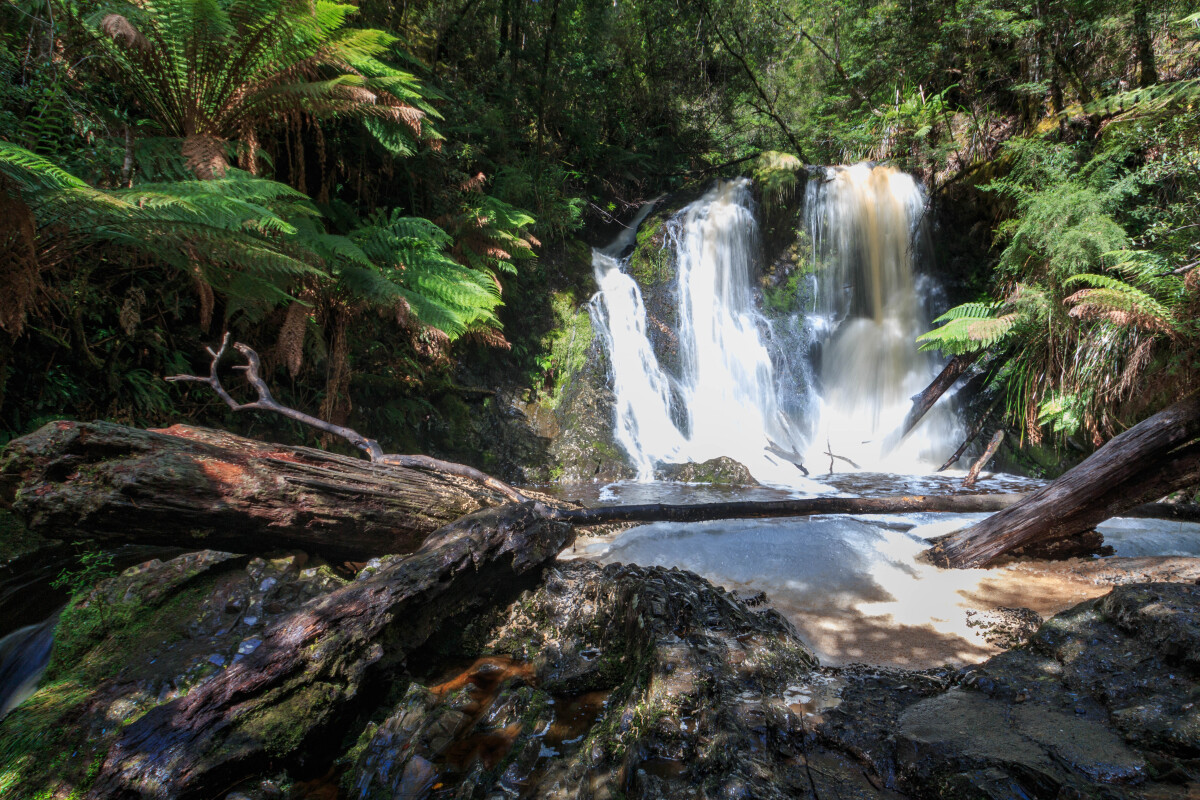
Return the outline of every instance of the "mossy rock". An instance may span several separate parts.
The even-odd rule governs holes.
[[[628,272],[642,288],[659,285],[675,280],[674,263],[666,241],[665,225],[667,217],[655,215],[644,221],[638,231],[634,248],[629,259]]]
[[[746,466],[729,457],[723,456],[701,462],[690,462],[682,464],[668,464],[660,466],[656,471],[656,476],[661,480],[673,481],[685,483],[699,483],[730,486],[755,486],[760,485]]]

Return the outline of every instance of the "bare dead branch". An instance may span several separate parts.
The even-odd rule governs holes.
[[[840,460],[848,464],[855,469],[863,469],[857,463],[847,457],[836,455],[832,452],[831,443],[827,438],[827,449],[823,454],[830,457],[829,475],[833,475],[834,459]]]
[[[228,348],[230,335],[227,331],[218,350],[205,348],[212,358],[209,376],[177,375],[164,378],[170,382],[195,382],[207,384],[233,411],[252,410],[271,411],[344,439],[363,452],[373,462],[444,473],[476,481],[515,502],[525,502],[529,499],[513,487],[475,468],[422,455],[386,454],[376,440],[364,436],[349,427],[334,424],[281,404],[274,399],[269,387],[260,374],[261,364],[258,354],[250,346],[235,342],[233,347],[246,358],[247,364],[234,367],[244,373],[247,381],[257,393],[258,400],[241,404],[223,387],[218,376],[218,364]]]
[[[970,488],[974,486],[981,471],[994,456],[1004,438],[1004,433],[1003,429],[998,429],[993,435],[983,453],[971,467],[963,483],[963,488]]]

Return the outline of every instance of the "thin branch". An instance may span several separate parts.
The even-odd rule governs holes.
[[[855,469],[862,469],[862,467],[848,457],[840,456],[833,453],[829,439],[827,439],[827,450],[823,453],[831,458],[830,463],[829,474],[833,475],[834,459],[836,459],[845,462]]]
[[[248,403],[238,403],[223,386],[218,376],[218,364],[228,348],[230,335],[227,331],[218,350],[205,347],[212,358],[209,376],[177,375],[165,378],[168,382],[195,382],[207,384],[233,411],[252,410],[271,411],[344,439],[366,454],[372,462],[422,470],[440,472],[473,480],[515,502],[525,502],[529,499],[513,487],[475,468],[422,455],[386,454],[376,440],[364,436],[350,428],[333,424],[278,403],[273,397],[267,384],[260,374],[261,364],[258,354],[247,345],[238,342],[232,346],[246,358],[247,363],[233,368],[243,371],[247,381],[256,391],[259,399]]]
[[[707,3],[702,6],[704,14],[712,24],[713,29],[723,46],[738,62],[749,79],[756,92],[766,106],[761,112],[774,121],[778,126],[794,150],[794,154],[803,162],[808,163],[802,150],[792,131],[776,111],[766,91],[759,81],[754,69],[740,51],[734,48],[726,37]],[[743,49],[746,44],[735,27],[731,33]]]

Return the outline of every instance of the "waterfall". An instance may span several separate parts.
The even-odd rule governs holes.
[[[39,680],[48,665],[55,631],[59,615],[57,611],[43,622],[18,629],[0,639],[0,719],[4,718],[7,714],[35,692]]]
[[[660,367],[646,333],[646,315],[641,293],[634,280],[622,271],[618,245],[593,252],[593,266],[600,291],[593,306],[594,321],[610,358],[616,405],[615,436],[631,457],[642,480],[652,479],[655,462],[703,461],[725,455],[744,463],[760,480],[791,484],[800,473],[791,464],[767,457],[764,449],[768,444],[797,453],[805,442],[779,407],[775,369],[762,339],[766,322],[755,308],[751,282],[758,245],[758,231],[752,208],[748,179],[723,181],[666,223],[667,239],[678,274],[679,372],[674,378]]]
[[[808,319],[819,343],[820,400],[809,455],[815,461],[826,448],[871,469],[910,472],[944,459],[958,443],[957,421],[945,403],[939,403],[907,438],[899,441],[899,432],[911,405],[911,397],[926,387],[939,371],[934,356],[917,350],[914,339],[929,328],[924,299],[931,289],[917,278],[914,256],[922,244],[925,200],[922,187],[910,176],[891,167],[861,164],[828,168],[807,183],[804,218],[812,243],[815,309]]]
[[[918,459],[944,458],[955,435],[954,417],[940,403],[911,435],[900,441],[898,431],[915,395],[937,374],[937,361],[916,349],[915,338],[928,327],[912,254],[921,234],[924,197],[919,183],[891,167],[832,167],[808,183],[804,220],[813,246],[811,312],[769,322],[757,308],[754,285],[760,240],[747,178],[721,182],[665,223],[666,241],[676,272],[678,363],[669,373],[658,361],[649,338],[644,297],[619,256],[633,240],[628,231],[609,247],[593,251],[593,266],[599,290],[590,308],[608,356],[616,401],[615,438],[632,458],[640,480],[651,480],[656,462],[704,461],[722,455],[743,462],[761,482],[813,488],[791,462],[804,452],[810,465],[822,464],[826,448],[869,469],[914,472]]]

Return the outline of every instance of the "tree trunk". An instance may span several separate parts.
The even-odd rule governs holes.
[[[431,470],[377,463],[307,448],[268,444],[213,430],[176,425],[161,431],[146,431],[103,422],[86,423],[58,421],[10,443],[0,467],[0,489],[31,530],[51,538],[81,537],[116,544],[129,542],[223,549],[249,554],[294,547],[334,559],[363,560],[384,554],[412,552],[430,532],[470,512],[508,502],[503,496],[471,480]]]
[[[484,605],[507,602],[540,578],[541,568],[572,541],[571,527],[548,521],[529,503],[479,512],[434,532],[414,555],[385,566],[371,576],[313,600],[266,630],[252,653],[181,698],[155,708],[130,725],[110,749],[88,798],[94,799],[222,796],[226,788],[302,748],[298,737],[310,743],[339,741],[362,699],[402,669],[406,657],[454,617],[478,611]]]
[[[1156,67],[1152,33],[1150,29],[1148,0],[1136,0],[1133,9],[1134,42],[1140,69],[1139,80],[1139,87],[1145,88],[1158,82],[1158,76]]]
[[[952,567],[978,567],[1015,548],[1040,540],[1065,538],[1090,529],[1103,520],[1121,514],[1134,507],[1200,481],[1200,411],[1200,394],[1177,403],[1120,434],[1075,468],[1013,506],[965,530],[952,535],[928,551],[935,564]]]
[[[980,352],[954,356],[927,388],[913,398],[913,405],[905,420],[902,431],[903,436],[912,430],[936,402],[979,357]]]

